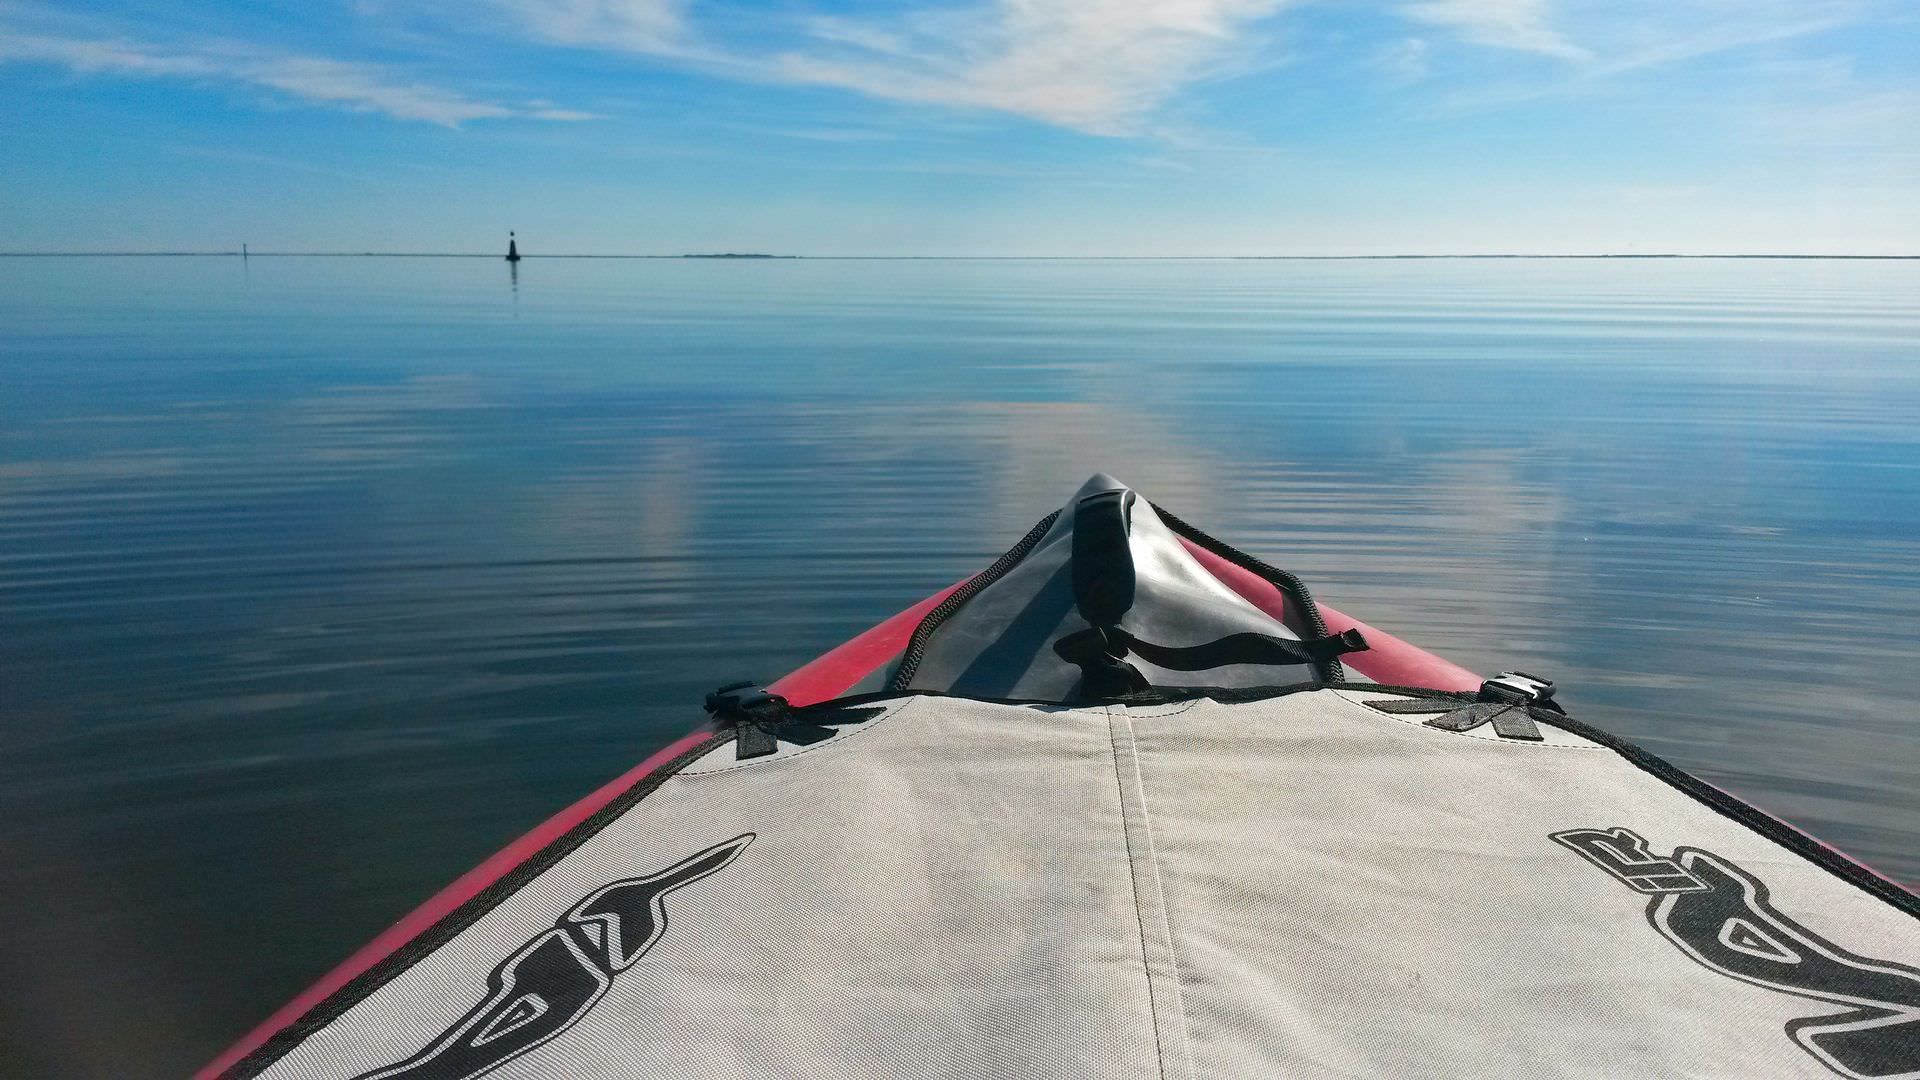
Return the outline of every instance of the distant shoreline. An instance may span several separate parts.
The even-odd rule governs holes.
[[[1771,260],[1920,261],[1920,255],[1668,253],[1469,254],[1459,253],[1366,255],[1185,255],[1174,256],[1012,255],[947,256],[943,255],[793,255],[744,253],[626,254],[563,253],[522,255],[523,260],[554,259],[657,260],[824,261],[1406,261],[1429,260]],[[426,252],[208,251],[0,251],[0,258],[412,258],[503,260],[499,253]]]

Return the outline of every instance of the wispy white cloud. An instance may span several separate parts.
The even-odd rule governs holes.
[[[497,0],[543,41],[646,53],[757,80],[842,87],[884,100],[996,110],[1098,134],[1136,134],[1150,112],[1184,85],[1238,69],[1254,39],[1255,26],[1287,5],[1288,0],[1001,0],[882,16],[815,16],[798,21],[799,42],[766,51],[718,42],[689,28],[681,0]]]
[[[854,25],[839,21],[816,24],[815,35],[829,50],[783,55],[777,71],[797,81],[843,86],[890,99],[990,108],[1104,135],[1137,132],[1144,117],[1182,86],[1235,61],[1254,26],[1281,9],[1284,0],[1000,0],[990,6],[909,16],[888,26]]]
[[[1408,83],[1420,81],[1429,74],[1430,44],[1424,37],[1409,37],[1382,47],[1375,52],[1372,58],[1373,66],[1395,82]]]
[[[379,66],[305,55],[272,53],[232,43],[210,43],[193,46],[163,46],[122,39],[96,39],[14,33],[0,27],[0,62],[51,63],[81,74],[112,74],[140,78],[172,78],[235,84],[269,90],[307,103],[453,127],[468,121],[517,118],[571,122],[593,118],[590,114],[539,103],[516,105],[475,99],[450,89],[405,79]]]
[[[737,80],[840,87],[886,101],[998,111],[1100,135],[1163,134],[1155,113],[1191,84],[1241,74],[1261,63],[1278,63],[1266,25],[1284,9],[1315,0],[983,0],[900,12],[759,17],[751,30],[678,0],[490,0],[538,39],[556,44],[639,53]],[[1418,83],[1443,63],[1435,48],[1441,35],[1480,46],[1530,53],[1567,62],[1563,83],[1585,81],[1825,29],[1843,18],[1855,0],[1392,0],[1390,10],[1434,32],[1401,37],[1374,50],[1370,65],[1396,84]],[[1555,92],[1535,83],[1530,94]]]
[[[496,5],[512,14],[539,39],[551,43],[670,55],[690,50],[684,0],[495,0]]]
[[[1546,78],[1457,84],[1436,104],[1448,110],[1496,108],[1545,99],[1570,98],[1591,94],[1649,71],[1715,59],[1727,61],[1747,50],[1764,57],[1764,48],[1848,25],[1861,17],[1860,5],[1849,0],[1647,0],[1608,0],[1601,6],[1572,8],[1567,12],[1583,55],[1563,72]],[[1753,74],[1743,82],[1724,84],[1737,97],[1751,97],[1775,80]],[[1739,61],[1749,66],[1766,61],[1748,57]]]
[[[1327,0],[958,0],[910,9],[863,7],[855,14],[807,14],[807,0],[751,13],[681,0],[482,0],[484,30],[559,46],[634,54],[665,65],[734,81],[839,87],[883,101],[1005,113],[1088,133],[1178,141],[1177,98],[1194,85],[1290,61],[1276,45],[1281,11]],[[1860,0],[1385,0],[1385,6],[1408,21],[1389,37],[1351,54],[1390,86],[1452,109],[1574,93],[1620,75],[1817,32],[1852,18]],[[15,34],[0,26],[0,62],[29,60],[130,77],[188,79],[248,86],[304,102],[450,126],[494,119],[583,120],[591,115],[539,101],[500,101],[414,80],[388,67],[221,42],[165,46],[81,31],[66,22],[53,34]],[[1450,71],[1449,40],[1563,60],[1503,74],[1491,84],[1482,72]],[[474,6],[440,7],[449,0],[407,0],[433,11],[434,32],[475,29]],[[826,141],[868,141],[853,127],[829,122],[791,136]],[[390,0],[362,0],[378,11]],[[1415,93],[1415,82],[1440,88]]]
[[[1587,78],[1673,64],[1818,33],[1860,20],[1863,10],[1861,0],[1586,0],[1409,0],[1398,9],[1411,20],[1451,30],[1461,39],[1479,45],[1525,51],[1581,62],[1578,69]]]
[[[1717,54],[1794,39],[1843,26],[1858,15],[1854,4],[1797,0],[1787,3],[1764,3],[1755,0],[1732,11],[1718,10],[1719,5],[1704,5],[1704,10],[1671,12],[1674,17],[1662,22],[1647,20],[1661,30],[1608,50],[1609,57],[1598,66],[1605,74],[1680,63]]]
[[[1404,13],[1415,20],[1452,30],[1465,40],[1480,45],[1524,51],[1571,60],[1586,60],[1591,54],[1587,49],[1573,43],[1550,24],[1547,0],[1421,0],[1403,7]]]
[[[1920,113],[1920,85],[1910,80],[1889,80],[1883,75],[1862,73],[1849,58],[1832,57],[1777,59],[1753,68],[1763,88],[1737,106],[1735,130],[1754,147],[1766,149],[1810,172],[1846,175],[1850,182],[1863,185],[1904,185],[1911,193],[1920,183],[1920,128],[1913,121]]]
[[[784,138],[814,142],[849,144],[896,141],[899,137],[896,133],[856,128],[806,128],[788,127],[784,128],[758,128],[760,133]]]

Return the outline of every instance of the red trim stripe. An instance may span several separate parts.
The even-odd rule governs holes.
[[[213,1080],[362,973],[370,969],[626,791],[709,735],[698,729],[674,741],[636,766],[536,827],[459,878],[362,947],[195,1074],[196,1080]],[[943,590],[835,648],[774,683],[770,688],[797,704],[807,704],[838,696],[902,650],[924,614],[948,595],[958,584]]]
[[[367,944],[196,1073],[196,1080],[213,1080],[294,1021],[614,799],[708,736],[698,729],[669,744],[638,765],[546,821],[452,883]],[[772,684],[769,688],[801,706],[838,696],[902,651],[924,615],[962,583],[955,583],[842,644]],[[1377,682],[1454,691],[1475,691],[1482,681],[1479,675],[1321,603],[1320,609],[1330,632],[1358,628],[1368,639],[1370,650],[1344,657],[1342,662]],[[1220,581],[1263,612],[1282,619],[1286,598],[1271,582],[1183,538],[1187,552]],[[1818,840],[1813,841],[1851,861],[1855,861]]]
[[[926,614],[959,586],[962,582],[945,588],[824,654],[772,684],[768,689],[786,697],[793,705],[806,705],[839,696],[904,649],[914,630]]]
[[[1451,691],[1477,691],[1483,677],[1395,636],[1347,616],[1323,603],[1317,604],[1331,633],[1357,628],[1365,636],[1370,649],[1341,657],[1341,662],[1380,684],[1415,686]],[[1286,596],[1270,581],[1183,538],[1187,552],[1220,581],[1249,602],[1276,619],[1283,619]]]
[[[368,943],[279,1010],[194,1075],[197,1080],[210,1080],[228,1070],[277,1033],[367,970],[374,966],[629,788],[710,735],[707,731],[694,731],[669,744],[635,767],[535,828],[459,878]]]
[[[196,1080],[212,1080],[246,1057],[267,1040],[594,813],[705,737],[706,731],[695,731],[677,740],[519,838],[445,888],[369,942],[196,1073]],[[955,583],[838,646],[772,684],[769,688],[801,706],[838,696],[899,653],[924,615],[960,585]],[[1480,677],[1410,644],[1322,605],[1321,609],[1331,630],[1360,627],[1373,648],[1348,659],[1352,666],[1377,681],[1449,689],[1477,689]],[[1183,539],[1189,553],[1220,580],[1257,607],[1278,618],[1284,609],[1284,597],[1271,583]]]

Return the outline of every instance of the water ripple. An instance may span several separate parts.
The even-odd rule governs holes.
[[[701,692],[736,677],[769,678],[989,560],[1096,468],[1116,473],[1191,521],[1299,573],[1339,606],[1474,667],[1550,671],[1580,712],[1908,880],[1920,879],[1920,737],[1909,716],[1920,670],[1920,267],[1904,263],[797,262],[766,265],[540,261],[522,266],[516,293],[502,267],[479,260],[0,261],[0,815],[26,826],[0,832],[7,970],[0,1072],[178,1076],[456,873],[693,723]],[[45,1016],[48,1002],[140,1035],[108,1041]]]

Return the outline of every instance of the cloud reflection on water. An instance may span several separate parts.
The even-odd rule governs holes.
[[[11,839],[0,916],[37,930],[0,947],[26,984],[116,1018],[140,1005],[112,987],[168,985],[175,1007],[158,1033],[115,1051],[78,1029],[31,1028],[45,1054],[128,1074],[186,1069],[426,893],[693,721],[700,692],[730,678],[772,676],[991,559],[1094,470],[1109,470],[1216,535],[1296,571],[1342,608],[1478,668],[1519,666],[1558,677],[1583,717],[1637,739],[1909,880],[1920,876],[1920,748],[1903,707],[1919,691],[1920,565],[1919,282],[1909,266],[1678,265],[793,264],[776,267],[545,262],[522,280],[516,308],[493,263],[281,262],[251,270],[243,305],[214,263],[156,285],[149,264],[0,265],[0,332],[15,344],[0,441],[1,810],[34,826]],[[59,911],[3,896],[69,896]]]

